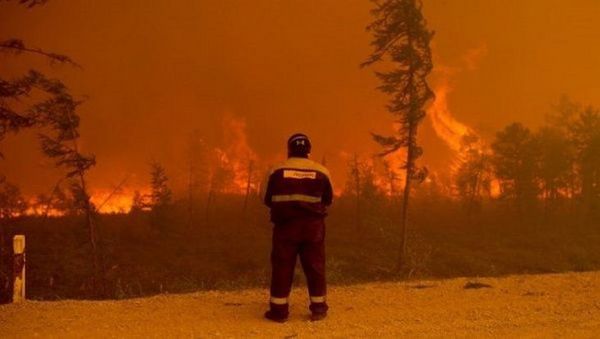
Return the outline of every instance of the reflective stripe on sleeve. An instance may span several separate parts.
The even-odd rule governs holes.
[[[292,194],[288,195],[274,195],[271,197],[271,201],[274,202],[287,202],[296,201],[314,203],[318,203],[322,201],[322,198],[320,197],[311,196],[302,194]]]
[[[311,303],[324,303],[326,300],[325,296],[310,296],[310,299]]]
[[[277,305],[284,305],[288,303],[288,299],[286,298],[279,298],[271,296],[270,298],[270,302]]]

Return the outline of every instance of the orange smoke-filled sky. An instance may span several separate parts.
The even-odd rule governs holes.
[[[392,130],[391,119],[384,107],[386,98],[376,90],[377,82],[372,69],[360,69],[358,65],[370,53],[370,37],[364,28],[369,23],[371,3],[365,0],[287,0],[87,1],[50,0],[46,5],[29,9],[14,3],[0,2],[0,39],[20,38],[30,45],[69,55],[84,67],[80,70],[69,66],[51,67],[40,57],[0,55],[0,75],[13,77],[33,66],[65,81],[75,95],[88,97],[81,109],[83,150],[96,154],[98,164],[90,174],[95,187],[110,187],[131,174],[130,185],[137,186],[147,181],[148,163],[152,158],[165,164],[175,185],[185,180],[185,141],[195,128],[211,146],[220,146],[227,137],[222,131],[224,115],[245,121],[248,143],[264,163],[271,163],[284,154],[285,141],[292,132],[303,131],[313,138],[315,159],[326,158],[341,186],[346,170],[343,154],[354,153],[374,154],[377,149],[368,132],[388,133]],[[449,83],[448,108],[453,117],[489,139],[502,126],[517,120],[535,128],[562,93],[588,104],[600,105],[600,46],[597,42],[600,31],[600,0],[497,0],[424,0],[424,11],[431,29],[436,31],[433,46],[435,69],[430,84]],[[59,174],[51,170],[52,164],[40,155],[33,132],[8,137],[0,146],[6,158],[0,161],[0,171],[29,194],[49,192]],[[419,134],[426,151],[422,162],[443,171],[454,156],[451,149],[435,134],[428,117]]]

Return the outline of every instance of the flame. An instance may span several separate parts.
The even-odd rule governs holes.
[[[115,189],[95,189],[91,195],[91,202],[96,206],[98,213],[128,213],[132,208],[135,191],[139,192],[143,195],[147,195],[151,191],[150,188],[138,189],[136,190],[129,188],[122,188],[115,191]]]
[[[45,208],[35,203],[37,202],[35,198],[28,199],[28,205],[27,209],[23,213],[24,216],[42,216],[57,217],[64,216],[65,212],[50,208]],[[15,214],[14,217],[20,216],[20,214]]]
[[[462,142],[465,136],[472,135],[476,136],[477,134],[474,129],[456,120],[450,111],[448,103],[448,96],[452,91],[448,79],[444,79],[434,88],[435,96],[435,100],[429,108],[428,113],[431,119],[432,125],[437,135],[447,144],[449,148],[458,153],[461,152],[462,146]]]
[[[371,172],[372,178],[372,183],[380,193],[388,197],[393,197],[399,195],[404,182],[404,171],[400,169],[404,162],[405,150],[400,150],[382,158],[378,156],[362,157],[353,153],[345,151],[340,151],[338,156],[342,159],[351,167],[355,156],[361,172],[367,170]],[[334,196],[343,196],[346,190],[345,185],[338,185],[334,187]],[[348,180],[353,180],[349,176]],[[360,174],[364,175],[364,172]]]
[[[467,125],[457,120],[453,115],[449,107],[448,99],[453,89],[450,83],[451,77],[464,69],[441,66],[436,69],[440,79],[434,87],[435,99],[428,109],[427,112],[436,135],[445,142],[448,147],[457,155],[452,165],[452,172],[455,172],[460,164],[466,161],[468,152],[475,151],[481,154],[489,154],[489,147],[474,129]],[[481,61],[487,53],[487,46],[484,44],[480,46],[469,50],[463,55],[464,68],[469,71],[474,71],[478,69]],[[497,179],[493,177],[490,187],[490,193],[492,197],[496,197],[500,195],[500,187]],[[466,148],[464,142],[468,136],[474,137],[475,141],[470,143]]]
[[[223,192],[231,194],[245,194],[248,190],[253,191],[257,189],[256,174],[256,164],[258,160],[257,154],[249,145],[246,130],[246,123],[243,119],[234,117],[230,114],[226,114],[223,120],[223,127],[225,148],[214,148],[217,160],[217,166],[223,169],[231,171],[233,175],[232,180],[225,186]]]

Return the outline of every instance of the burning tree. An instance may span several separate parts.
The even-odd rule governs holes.
[[[482,149],[479,145],[479,138],[474,135],[465,135],[462,141],[461,159],[456,170],[455,179],[456,188],[460,197],[464,203],[469,217],[473,211],[481,206],[481,200],[483,196],[491,194],[492,172],[490,154]]]
[[[538,186],[536,180],[539,150],[537,143],[529,129],[518,123],[514,123],[497,133],[495,141],[491,145],[493,151],[492,162],[496,176],[500,183],[501,193],[501,197],[512,199],[516,204],[517,209],[522,212],[526,207],[530,207],[534,203],[538,193]]]
[[[428,29],[422,13],[422,3],[418,0],[386,0],[380,1],[372,0],[376,7],[371,11],[375,19],[367,28],[373,35],[374,39],[371,44],[375,50],[361,66],[368,66],[389,59],[390,70],[375,73],[382,83],[378,89],[392,97],[387,106],[388,110],[397,120],[399,127],[395,135],[389,136],[373,135],[374,139],[384,148],[382,155],[387,155],[406,147],[406,159],[402,167],[406,172],[402,206],[400,255],[399,260],[399,267],[404,266],[406,249],[406,233],[411,186],[413,180],[423,180],[426,175],[426,169],[417,167],[416,161],[422,154],[422,149],[417,143],[417,128],[425,116],[425,105],[434,95],[427,82],[426,78],[433,68],[431,57],[430,42],[434,33]]]

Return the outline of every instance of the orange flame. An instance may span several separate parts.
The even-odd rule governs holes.
[[[444,79],[434,90],[436,96],[434,101],[428,110],[428,115],[430,116],[433,128],[437,135],[447,144],[449,148],[458,153],[462,148],[462,141],[466,135],[477,135],[475,130],[455,119],[453,115],[451,114],[448,103],[448,96],[452,90],[447,79]]]
[[[223,189],[225,193],[244,195],[248,190],[253,191],[257,189],[257,184],[255,179],[256,175],[255,167],[258,157],[254,150],[250,147],[247,138],[245,121],[239,118],[236,118],[228,114],[223,118],[223,126],[225,147],[223,149],[219,148],[214,149],[217,155],[218,166],[232,171],[233,177],[230,183]]]

